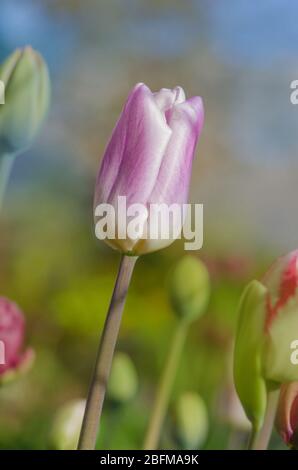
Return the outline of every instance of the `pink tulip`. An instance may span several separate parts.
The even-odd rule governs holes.
[[[33,356],[33,352],[30,348],[24,352],[22,351],[23,347],[25,332],[25,323],[23,315],[17,305],[4,297],[0,297],[0,340],[1,344],[0,379],[1,382],[7,375],[17,371],[17,370],[22,369],[30,364]]]
[[[285,256],[279,258],[271,267],[264,278],[264,283],[268,290],[266,324],[265,325],[267,330],[269,330],[276,317],[280,314],[283,308],[297,293],[298,281],[298,250],[294,250]]]
[[[281,383],[290,382],[298,380],[298,369],[292,358],[295,354],[296,342],[298,339],[298,249],[276,260],[263,279],[263,283],[267,290],[265,306],[264,331],[265,329],[263,352],[263,371],[266,378],[274,382]]]
[[[246,288],[241,298],[239,306],[239,316],[234,355],[234,375],[237,392],[248,417],[252,423],[255,430],[259,430],[263,423],[267,404],[267,392],[278,388],[285,383],[298,381],[298,249],[284,256],[277,259],[260,282],[253,280]]]
[[[202,130],[204,119],[203,103],[201,97],[193,97],[186,100],[183,89],[179,87],[172,89],[163,89],[153,94],[145,84],[137,84],[131,92],[115,127],[105,152],[97,180],[95,194],[95,207],[104,203],[110,204],[117,209],[118,196],[125,196],[127,206],[135,203],[142,204],[148,208],[150,204],[177,204],[182,205],[187,203],[193,159],[198,138]],[[157,250],[170,244],[174,240],[132,239],[127,239],[106,240],[110,245],[122,252],[137,255]],[[149,233],[150,220],[148,216],[143,222],[144,226],[143,233]],[[183,224],[177,229],[180,233]]]
[[[278,432],[285,443],[290,447],[298,448],[298,382],[293,382],[282,385],[280,393],[275,425]]]

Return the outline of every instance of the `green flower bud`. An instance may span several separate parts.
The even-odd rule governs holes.
[[[17,154],[27,149],[30,145],[38,132],[49,106],[50,90],[50,81],[47,67],[42,57],[30,47],[17,50],[9,56],[0,68],[0,81],[4,84],[5,90],[5,104],[0,104],[0,155],[7,154]]]
[[[117,352],[114,357],[110,376],[108,386],[108,398],[112,401],[118,404],[122,404],[127,402],[131,400],[136,394],[138,387],[138,379],[136,370],[134,365],[132,361],[128,355],[124,353]]]
[[[176,427],[175,431],[178,439],[184,449],[196,449],[201,447],[207,437],[209,424],[207,408],[203,400],[197,393],[191,392],[185,392],[177,401],[175,409],[175,415]]]
[[[234,355],[234,377],[236,389],[241,402],[248,418],[251,422],[255,431],[259,430],[262,425],[266,409],[267,399],[266,382],[262,375],[262,366],[261,359],[262,343],[265,320],[265,312],[267,289],[260,283],[256,281],[252,281],[246,288],[241,298],[239,307],[238,320],[238,327],[236,337]]]
[[[85,409],[86,401],[82,399],[75,399],[62,406],[56,413],[52,427],[50,437],[51,446],[57,450],[76,450],[77,447]]]
[[[210,295],[210,283],[208,270],[200,260],[190,255],[185,255],[178,263],[171,274],[169,281],[169,295],[172,306],[176,314],[180,317],[190,321],[200,317],[206,309]]]

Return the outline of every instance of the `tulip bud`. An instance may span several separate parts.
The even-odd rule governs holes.
[[[268,290],[266,305],[266,314],[265,331],[263,351],[263,365],[264,375],[268,381],[278,384],[293,381],[298,381],[298,366],[292,359],[292,355],[293,351],[292,346],[298,339],[298,250],[278,259],[273,265],[264,278],[264,284]]]
[[[131,400],[136,394],[138,386],[138,379],[136,370],[134,365],[132,361],[128,355],[124,353],[118,352],[114,356],[108,387],[108,398],[113,402],[117,404],[122,404],[127,402]]]
[[[169,279],[169,294],[171,303],[174,311],[179,317],[191,321],[199,317],[205,312],[210,296],[210,283],[208,270],[203,263],[199,259],[189,255],[186,255],[177,263]]]
[[[298,369],[296,361],[292,361],[293,347],[298,341],[298,274],[297,270],[298,264],[298,250],[277,260],[264,277],[262,284],[256,281],[252,282],[244,292],[240,306],[239,320],[234,358],[234,372],[237,391],[243,406],[252,423],[261,422],[264,410],[264,391],[265,385],[268,390],[278,388],[281,384],[293,381],[298,381]]]
[[[34,356],[32,349],[28,349],[24,352],[22,351],[23,347],[25,332],[25,321],[22,313],[16,304],[3,297],[0,297],[0,383],[8,382],[13,379],[18,375],[28,369],[32,363]]]
[[[5,89],[5,104],[0,104],[0,156],[6,154],[17,154],[27,149],[36,135],[46,114],[49,105],[50,85],[49,77],[47,67],[42,57],[30,47],[17,50],[9,56],[0,68],[0,81],[4,83]]]
[[[55,415],[50,435],[50,441],[53,448],[57,450],[76,450],[78,445],[79,437],[83,419],[86,401],[82,399],[75,399],[62,406]]]
[[[261,353],[262,337],[265,319],[265,315],[266,289],[262,284],[256,281],[252,281],[245,290],[240,301],[238,315],[238,325],[237,329],[234,353],[234,374],[235,386],[239,397],[247,416],[256,431],[260,429],[263,423],[267,401],[266,384],[261,372]]]
[[[280,393],[276,417],[275,425],[278,432],[285,443],[285,444],[294,449],[298,450],[298,382],[290,382],[292,383],[283,384],[281,388]]]
[[[185,392],[178,400],[175,409],[175,432],[179,441],[182,445],[184,449],[197,449],[201,447],[206,439],[208,434],[209,422],[207,409],[205,404],[201,397],[197,393],[191,392]]]
[[[106,234],[105,241],[114,248],[125,254],[138,255],[158,250],[171,244],[180,234],[184,221],[182,216],[172,222],[164,217],[158,222],[151,216],[150,207],[157,205],[162,210],[176,204],[180,209],[187,202],[193,158],[198,138],[201,132],[204,120],[202,99],[196,96],[186,100],[183,88],[177,87],[173,90],[163,89],[153,94],[145,84],[137,84],[131,92],[113,132],[105,152],[96,183],[94,204],[95,208],[96,234],[98,238],[104,239],[100,230],[100,207],[107,204],[116,211],[108,211],[104,224],[113,229]],[[129,207],[138,219],[138,228],[132,235],[129,229],[128,217]],[[121,197],[125,199],[127,214],[120,210],[121,214],[117,216]]]

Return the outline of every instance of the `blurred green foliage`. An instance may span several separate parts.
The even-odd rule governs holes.
[[[211,295],[207,313],[192,324],[176,379],[161,444],[162,448],[176,448],[180,445],[175,438],[175,403],[186,390],[200,394],[208,409],[209,433],[203,448],[227,448],[232,428],[219,416],[218,399],[230,380],[231,352],[235,330],[237,305],[244,286],[259,275],[274,257],[271,242],[282,234],[286,243],[295,239],[293,210],[288,204],[296,204],[297,180],[295,172],[283,171],[281,180],[279,165],[255,166],[245,160],[248,154],[259,160],[275,152],[278,123],[271,120],[277,115],[267,103],[289,111],[283,92],[275,99],[277,67],[269,68],[243,65],[243,58],[235,64],[229,50],[226,59],[210,37],[218,31],[207,15],[219,11],[208,2],[191,2],[186,6],[180,1],[128,2],[137,5],[136,10],[127,7],[126,2],[62,0],[37,2],[5,2],[11,23],[5,17],[6,43],[1,43],[5,28],[0,29],[0,49],[6,52],[19,37],[41,50],[50,64],[53,92],[50,116],[36,146],[16,161],[0,222],[0,289],[2,294],[16,301],[24,311],[27,323],[27,341],[36,351],[36,364],[27,375],[0,389],[0,449],[45,449],[51,447],[51,431],[56,411],[71,400],[86,396],[99,338],[112,291],[119,260],[119,255],[95,239],[92,214],[94,181],[102,152],[129,89],[138,81],[145,81],[153,89],[183,85],[189,96],[201,93],[208,109],[206,126],[193,171],[192,201],[205,203],[205,240],[203,249],[196,255],[207,265],[211,283]],[[97,448],[116,449],[141,448],[156,389],[176,324],[176,319],[169,304],[165,281],[170,270],[184,254],[182,241],[177,241],[170,248],[138,259],[124,314],[117,349],[128,354],[135,366],[139,384],[135,398],[119,407],[106,400]],[[277,222],[276,202],[283,209],[281,223]],[[256,79],[251,91],[247,85],[252,74]],[[288,142],[288,131],[283,128],[283,144]],[[239,117],[239,106],[249,110]],[[296,143],[296,114],[293,139]],[[281,445],[274,435],[273,446]],[[252,31],[243,38],[254,38]],[[290,157],[281,148],[282,157]],[[14,4],[12,14],[7,5]],[[17,16],[17,29],[12,19]]]
[[[1,389],[0,394],[3,411],[0,429],[0,448],[47,448],[51,446],[49,432],[56,410],[71,399],[86,396],[98,340],[112,291],[119,258],[118,254],[97,241],[93,235],[93,223],[90,211],[92,184],[87,181],[91,196],[86,200],[77,197],[75,177],[71,190],[48,194],[46,188],[35,188],[23,194],[16,191],[6,206],[2,222],[2,237],[0,243],[1,266],[0,275],[3,292],[19,302],[26,314],[28,343],[36,349],[36,364],[28,375]],[[139,381],[138,393],[134,399],[117,410],[107,401],[105,405],[102,424],[98,441],[98,448],[135,448],[141,446],[156,388],[175,326],[176,320],[169,303],[166,282],[170,269],[183,254],[183,245],[178,242],[167,250],[140,258],[137,263],[121,327],[118,350],[128,353],[135,366]],[[207,405],[211,418],[210,431],[206,446],[220,447],[225,445],[226,425],[219,420],[217,414],[217,398],[227,373],[227,360],[232,343],[236,320],[235,315],[240,292],[251,275],[257,272],[252,260],[237,260],[241,266],[230,268],[224,255],[213,258],[203,252],[202,257],[210,272],[212,291],[207,314],[194,322],[188,337],[171,400],[172,408],[183,391],[190,390],[200,393]],[[165,424],[162,447],[174,447],[178,445],[173,438],[173,421],[170,412]],[[213,436],[221,431],[222,438]],[[229,260],[235,260],[231,254]]]

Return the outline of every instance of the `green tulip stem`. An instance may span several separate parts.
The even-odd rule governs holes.
[[[248,448],[252,450],[266,450],[269,444],[270,439],[274,423],[278,401],[279,393],[279,389],[277,390],[269,391],[268,396],[267,407],[263,425],[259,432],[252,431],[250,439]]]
[[[163,424],[168,407],[171,393],[180,359],[185,341],[189,323],[185,321],[180,320],[174,335],[170,349],[158,388],[156,397],[149,423],[144,443],[144,450],[154,450],[157,448]]]
[[[3,154],[5,155],[0,155],[0,209],[2,206],[3,202],[5,193],[11,170],[14,160],[14,155],[10,154]]]
[[[94,370],[89,390],[80,436],[78,447],[79,450],[91,450],[95,449],[97,436],[101,414],[114,353],[126,298],[132,274],[137,258],[123,255],[121,261],[113,293],[105,322],[104,328],[101,336]]]

